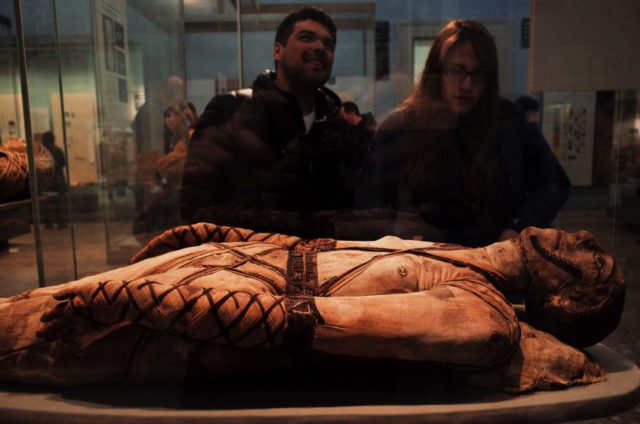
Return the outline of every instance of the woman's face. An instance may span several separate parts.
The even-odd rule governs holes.
[[[166,110],[164,115],[165,117],[165,123],[168,128],[174,133],[179,134],[181,130],[183,130],[185,126],[185,119],[181,111],[174,107]]]
[[[469,41],[453,48],[446,48],[446,42],[442,51],[447,53],[441,57],[442,69],[442,99],[445,106],[453,113],[459,116],[463,116],[470,112],[476,105],[479,101],[485,89],[489,76],[485,70],[481,69],[473,47]]]

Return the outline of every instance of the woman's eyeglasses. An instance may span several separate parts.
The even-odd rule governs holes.
[[[167,109],[163,112],[163,114],[164,118],[168,118],[172,116],[180,116],[182,113],[179,111],[175,109],[171,108]]]
[[[475,71],[469,72],[465,66],[456,64],[442,64],[442,73],[446,76],[454,79],[459,82],[462,82],[467,76],[471,76],[471,82],[477,85],[486,84],[490,78],[490,74],[486,71]]]

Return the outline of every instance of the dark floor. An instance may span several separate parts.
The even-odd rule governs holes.
[[[640,282],[640,231],[636,224],[637,219],[633,213],[616,213],[615,221],[607,208],[578,209],[574,207],[563,211],[556,220],[557,227],[571,232],[586,229],[594,234],[606,250],[614,254],[625,275],[628,289],[625,311],[618,329],[603,343],[640,365],[640,306],[640,290],[637,286]],[[102,218],[93,221],[83,220],[73,225],[74,243],[77,254],[74,259],[70,229],[42,229],[41,237],[44,255],[40,260],[45,264],[45,280],[50,284],[56,284],[77,278],[73,270],[75,260],[78,278],[126,264],[127,259],[140,248],[145,241],[131,235],[131,221],[121,220],[106,220]],[[8,248],[0,252],[0,297],[7,297],[38,286],[37,259],[35,252],[33,234],[26,234],[9,240]],[[631,410],[615,416],[580,422],[596,424],[618,422],[627,423],[640,423],[640,405]]]

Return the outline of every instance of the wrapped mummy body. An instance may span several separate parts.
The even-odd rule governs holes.
[[[311,350],[356,356],[435,362],[446,365],[472,367],[485,370],[474,381],[504,390],[517,392],[550,385],[570,385],[603,380],[604,371],[579,350],[559,341],[556,336],[576,345],[595,343],[615,328],[620,316],[624,294],[622,277],[614,262],[585,232],[572,235],[555,230],[525,229],[520,238],[478,249],[387,237],[372,243],[325,240],[304,241],[295,237],[203,224],[175,228],[158,237],[134,257],[129,266],[54,287],[39,289],[0,301],[0,378],[39,383],[71,384],[112,381],[147,381],[183,378],[189,354],[214,371],[256,366],[248,356],[269,367],[291,366],[290,350]],[[524,292],[536,329],[520,322],[503,294]],[[531,358],[544,350],[544,358]]]
[[[5,202],[25,199],[29,197],[29,166],[28,162],[26,141],[15,138],[10,138],[6,143],[0,143],[0,202]],[[52,181],[55,167],[53,158],[50,152],[37,140],[34,144],[34,157],[35,171],[41,190],[47,190],[50,181]]]

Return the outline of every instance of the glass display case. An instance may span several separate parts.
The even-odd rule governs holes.
[[[0,3],[0,177],[10,179],[0,184],[0,297],[8,297],[33,288],[57,284],[125,265],[153,237],[181,223],[179,197],[182,160],[176,169],[167,164],[179,154],[177,146],[186,143],[196,119],[189,120],[179,132],[172,125],[173,114],[190,113],[196,118],[214,96],[250,86],[261,71],[274,68],[273,50],[275,29],[285,15],[306,2],[269,0],[26,0]],[[615,256],[632,286],[638,275],[637,253],[640,240],[640,82],[635,87],[530,91],[532,5],[529,0],[433,0],[331,0],[314,2],[328,12],[339,27],[333,72],[326,85],[344,101],[352,101],[379,123],[411,94],[436,35],[449,20],[460,18],[480,20],[494,36],[498,52],[500,96],[513,101],[526,95],[539,103],[537,125],[572,182],[571,194],[552,225],[567,231],[589,230]],[[637,329],[635,305],[629,301],[622,325],[606,342],[634,361],[640,358],[640,346],[625,339]],[[567,54],[583,55],[582,49]]]
[[[24,207],[8,206],[2,262],[9,267],[16,250],[32,258],[19,268],[26,284],[59,282],[122,264],[153,235],[179,221],[177,215],[169,216],[178,197],[159,203],[165,218],[149,218],[150,198],[162,198],[163,182],[154,162],[170,151],[172,141],[161,116],[171,102],[189,101],[200,114],[213,96],[251,85],[255,77],[264,69],[273,69],[272,45],[275,28],[286,12],[304,3],[260,2],[239,2],[239,10],[234,1],[199,2],[97,1],[22,1],[22,22],[16,22],[13,4],[7,1],[2,7],[3,100],[0,133],[3,143],[21,139],[23,151],[33,152],[35,163],[53,161],[40,141],[43,132],[53,131],[56,145],[64,151],[66,192],[56,193],[43,174],[35,179],[39,196],[33,199],[26,193],[8,200],[18,199]],[[362,113],[369,112],[378,122],[409,95],[418,78],[433,39],[448,20],[461,17],[481,20],[495,37],[498,52],[501,95],[512,100],[528,94],[541,104],[537,122],[575,187],[558,223],[573,209],[588,209],[590,214],[602,213],[598,223],[608,222],[603,239],[614,240],[616,231],[634,226],[634,209],[637,205],[638,92],[625,90],[528,92],[530,2],[524,0],[495,7],[490,3],[439,2],[326,2],[325,8],[338,24],[339,34],[332,76],[327,85],[345,101],[355,101]],[[24,102],[26,97],[33,148],[27,149]],[[8,295],[18,289],[8,282],[1,285]],[[17,25],[24,27],[24,43],[18,43]],[[86,260],[87,252],[100,252],[100,260]],[[39,206],[39,222],[33,222],[34,206]],[[20,44],[24,49],[25,69],[21,69]],[[22,92],[22,71],[28,92]]]
[[[132,235],[141,197],[156,189],[156,177],[143,175],[145,157],[164,154],[162,112],[167,92],[173,90],[181,97],[186,89],[183,6],[181,1],[166,1],[160,4],[142,1],[26,1],[20,2],[22,21],[18,22],[12,2],[4,2],[0,11],[3,17],[2,125],[0,125],[3,145],[17,144],[24,152],[33,152],[36,162],[50,162],[50,172],[37,173],[33,181],[39,196],[30,196],[31,190],[6,195],[4,228],[2,268],[14,270],[1,276],[3,295],[41,285],[73,279],[124,264],[141,243]],[[65,161],[59,169],[54,169],[53,159],[41,142],[42,134],[51,131]],[[61,172],[63,185],[52,183],[52,172]],[[144,131],[145,141],[136,142],[136,127]],[[149,109],[160,114],[153,122]],[[19,26],[23,28],[23,41],[18,35]],[[34,144],[27,143],[27,134],[31,135]],[[24,107],[23,99],[28,100],[28,109]]]

